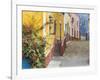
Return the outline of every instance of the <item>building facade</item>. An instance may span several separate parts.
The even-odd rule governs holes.
[[[73,13],[69,13],[69,15],[71,19],[70,34],[70,38],[71,36],[72,40],[75,39],[79,39],[80,38],[80,34],[79,31],[80,33],[79,26],[79,16],[78,15]]]
[[[64,54],[64,51],[66,47],[66,42],[70,40],[76,39],[78,40],[80,35],[79,34],[79,18],[77,14],[71,13],[54,12],[37,12],[27,11],[23,11],[22,14],[22,25],[25,25],[22,27],[28,27],[26,28],[32,27],[31,29],[33,30],[33,34],[35,34],[36,32],[37,36],[34,40],[37,42],[39,42],[37,39],[37,37],[41,37],[42,42],[41,40],[40,43],[38,44],[43,44],[41,43],[45,42],[45,45],[44,52],[43,52],[45,60],[44,59],[45,68],[48,65],[53,56],[57,55],[61,55],[60,56]]]

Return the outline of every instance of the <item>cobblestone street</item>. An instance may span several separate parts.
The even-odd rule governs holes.
[[[50,63],[49,63],[48,67],[51,67],[49,68],[54,67],[64,67],[79,66],[85,66],[89,65],[89,41],[71,41],[71,42],[66,48],[63,56],[54,56]]]

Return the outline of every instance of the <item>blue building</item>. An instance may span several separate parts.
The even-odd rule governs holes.
[[[81,38],[85,38],[85,40],[89,40],[89,14],[87,13],[79,13],[80,22],[79,26],[80,24],[80,36]]]

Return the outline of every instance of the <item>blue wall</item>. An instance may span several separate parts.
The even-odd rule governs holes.
[[[88,34],[89,32],[89,14],[87,13],[79,13],[78,16],[79,14],[80,22],[80,32],[81,36],[85,36],[87,32]]]

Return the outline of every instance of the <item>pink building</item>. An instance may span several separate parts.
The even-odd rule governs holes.
[[[70,35],[71,39],[79,39],[80,38],[79,35],[80,37],[79,32],[79,18],[78,14],[73,13],[69,13],[69,15],[71,20],[70,24],[71,22],[70,31]]]

